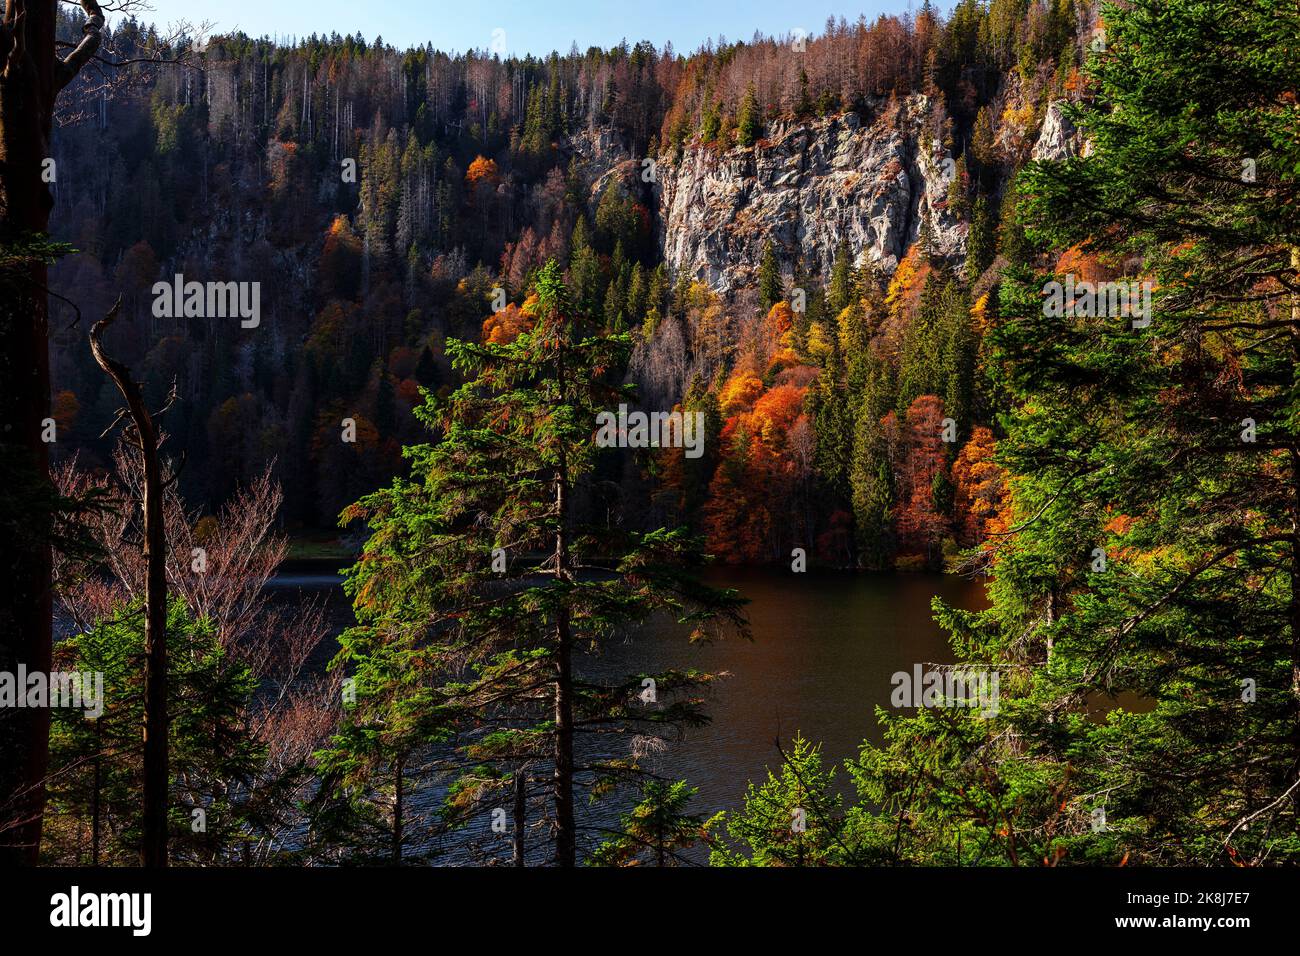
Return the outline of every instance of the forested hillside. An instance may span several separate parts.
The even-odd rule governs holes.
[[[1278,0],[1059,0],[974,0],[797,35],[715,43],[687,54],[642,44],[537,57],[393,49],[377,38],[161,37],[133,20],[105,29],[98,3],[7,0],[0,30],[0,527],[9,592],[0,609],[0,862],[164,866],[378,864],[823,866],[1256,866],[1300,860],[1300,9]],[[287,567],[292,536],[334,535],[344,527],[349,567]],[[1222,884],[1195,905],[1216,910],[1246,902]]]
[[[965,0],[943,17],[927,3],[917,14],[828,24],[815,35],[723,41],[686,55],[643,43],[539,58],[395,48],[357,36],[313,37],[290,47],[239,35],[212,38],[191,68],[128,70],[111,84],[83,75],[62,99],[52,232],[77,248],[52,270],[51,289],[98,316],[122,293],[123,311],[107,341],[160,405],[174,380],[180,397],[167,421],[170,452],[187,457],[180,483],[187,500],[213,511],[273,461],[288,530],[332,527],[344,507],[403,470],[401,447],[419,438],[420,389],[445,394],[459,383],[443,347],[448,337],[506,343],[535,321],[534,276],[550,257],[558,261],[580,309],[611,331],[630,331],[637,345],[623,370],[647,409],[703,411],[707,425],[705,454],[626,458],[600,465],[620,489],[619,521],[647,527],[682,521],[707,534],[710,550],[732,562],[788,561],[793,547],[830,566],[937,566],[1005,524],[1005,476],[993,462],[1001,400],[985,377],[988,331],[997,324],[996,269],[1028,256],[1008,184],[1030,154],[1064,156],[1077,144],[1053,103],[1080,95],[1078,68],[1094,33],[1093,13],[1070,0]],[[94,365],[73,311],[55,297],[51,324],[56,455],[106,465],[117,393]],[[153,286],[179,274],[187,281],[259,281],[260,324],[155,315]],[[128,21],[111,38],[121,58],[167,54],[150,28]],[[345,418],[355,425],[355,441],[338,440]]]

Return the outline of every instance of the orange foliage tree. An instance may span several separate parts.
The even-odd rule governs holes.
[[[465,182],[471,194],[480,184],[487,185],[495,185],[500,179],[499,169],[495,161],[480,155],[472,161],[465,175]]]
[[[900,556],[920,559],[927,565],[935,564],[940,555],[939,546],[946,531],[946,519],[936,507],[934,499],[935,480],[945,466],[942,436],[943,405],[940,399],[932,394],[916,397],[907,410],[903,427],[904,451],[897,522]]]
[[[806,533],[802,516],[794,505],[801,482],[806,483],[810,474],[810,455],[793,436],[810,433],[811,426],[803,407],[807,388],[786,383],[765,391],[755,375],[735,374],[722,390],[721,403],[725,414],[733,409],[719,437],[722,446],[721,459],[713,479],[703,514],[710,551],[728,562],[767,562],[781,555],[792,540],[804,540]]]
[[[500,311],[490,316],[482,323],[482,334],[484,342],[490,344],[507,344],[514,341],[520,334],[533,328],[538,297],[533,293],[528,296],[522,306],[511,303]]]
[[[1006,471],[992,459],[997,444],[990,429],[978,425],[954,462],[952,470],[955,510],[959,543],[965,546],[974,546],[986,541],[990,535],[1006,532],[1009,501]]]
[[[726,382],[719,392],[719,403],[723,415],[728,418],[742,412],[750,411],[764,390],[762,379],[752,373],[736,371]]]

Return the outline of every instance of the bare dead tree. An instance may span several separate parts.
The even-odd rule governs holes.
[[[168,719],[166,709],[167,660],[166,627],[167,612],[166,537],[163,510],[164,481],[159,458],[159,436],[139,383],[133,379],[128,368],[107,354],[102,345],[102,335],[117,317],[121,303],[120,297],[109,313],[92,328],[89,338],[94,359],[124,396],[133,428],[128,439],[138,449],[143,480],[143,558],[147,568],[145,582],[145,670],[143,746],[143,833],[140,858],[145,867],[164,867],[167,862]]]
[[[273,529],[284,497],[270,465],[257,479],[239,490],[214,515],[204,516],[187,508],[174,483],[164,488],[163,511],[167,535],[166,575],[169,593],[182,599],[193,616],[211,622],[224,651],[251,671],[269,692],[258,727],[274,723],[273,713],[300,693],[303,670],[328,629],[321,606],[306,602],[288,608],[272,605],[264,589],[287,553],[287,540]],[[55,582],[60,612],[82,632],[132,600],[143,599],[147,578],[137,504],[143,497],[142,477],[133,446],[123,440],[114,450],[112,473],[98,475],[81,468],[75,457],[54,469],[55,486],[63,497],[78,498],[98,492],[107,506],[84,516],[85,531],[96,543],[97,573],[91,573],[79,557],[55,553]]]
[[[188,510],[174,482],[164,487],[163,510],[167,536],[167,578],[169,594],[184,601],[192,615],[210,621],[232,666],[246,666],[261,688],[242,719],[267,749],[263,768],[244,784],[250,804],[264,791],[272,801],[283,800],[283,781],[296,779],[300,769],[327,740],[336,727],[340,709],[342,672],[308,673],[308,663],[330,629],[322,605],[306,600],[287,607],[268,600],[265,586],[288,550],[284,537],[274,531],[283,496],[270,465],[260,477],[237,491],[214,516]],[[147,577],[139,503],[144,495],[137,450],[123,437],[115,448],[110,472],[91,472],[74,458],[56,467],[53,478],[60,495],[73,500],[98,495],[106,505],[82,516],[85,533],[97,544],[89,561],[82,555],[55,552],[55,580],[59,614],[80,631],[89,631],[97,621],[114,618],[126,604],[143,598]],[[279,842],[275,831],[243,848],[239,862],[254,863],[274,853]],[[296,818],[270,811],[262,816],[267,825],[291,830]]]

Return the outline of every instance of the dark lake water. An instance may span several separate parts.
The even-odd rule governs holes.
[[[931,600],[937,596],[960,608],[985,607],[984,584],[945,574],[800,574],[762,569],[715,569],[709,573],[710,584],[735,588],[748,598],[753,641],[730,639],[704,645],[690,645],[679,627],[657,621],[610,645],[602,657],[585,660],[580,667],[592,676],[653,672],[669,667],[690,667],[729,674],[709,696],[711,722],[648,760],[649,765],[669,779],[684,779],[699,790],[692,810],[703,813],[739,805],[749,781],[765,780],[768,767],[779,767],[778,736],[785,746],[796,733],[821,744],[827,765],[855,756],[863,740],[880,741],[874,708],[888,705],[894,672],[911,670],[914,664],[949,663],[954,659],[943,634],[932,619]],[[337,576],[290,569],[276,579],[275,590],[286,598],[301,594],[325,599],[333,621],[341,628],[351,617]]]

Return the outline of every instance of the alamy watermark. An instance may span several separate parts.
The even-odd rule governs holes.
[[[620,404],[617,412],[603,411],[596,416],[597,427],[596,442],[600,448],[618,447],[635,448],[661,447],[680,447],[685,449],[685,457],[691,459],[701,458],[704,448],[705,432],[704,413],[700,411],[684,413],[678,411],[658,412],[629,411],[626,404]]]
[[[175,274],[173,282],[159,281],[151,288],[154,296],[153,315],[158,318],[241,318],[241,328],[250,329],[260,325],[260,282],[211,282],[185,281],[183,275]]]
[[[83,710],[87,719],[98,719],[104,712],[103,672],[29,672],[24,664],[19,664],[16,672],[0,671],[0,708],[26,708],[37,709],[51,707]]]
[[[74,884],[67,893],[57,893],[51,896],[50,926],[57,928],[129,928],[136,937],[149,936],[151,931],[151,894],[147,892],[83,892]]]
[[[903,671],[895,672],[892,676],[891,704],[898,708],[978,708],[982,717],[996,716],[999,709],[999,674],[997,670],[957,666],[936,666],[924,671],[921,664],[914,664],[911,672]]]
[[[1085,317],[1120,317],[1132,319],[1133,328],[1145,328],[1151,324],[1151,298],[1155,283],[1148,281],[1139,282],[1126,280],[1101,282],[1077,281],[1073,274],[1066,274],[1064,283],[1053,280],[1044,286],[1043,316],[1055,318],[1068,316]]]

